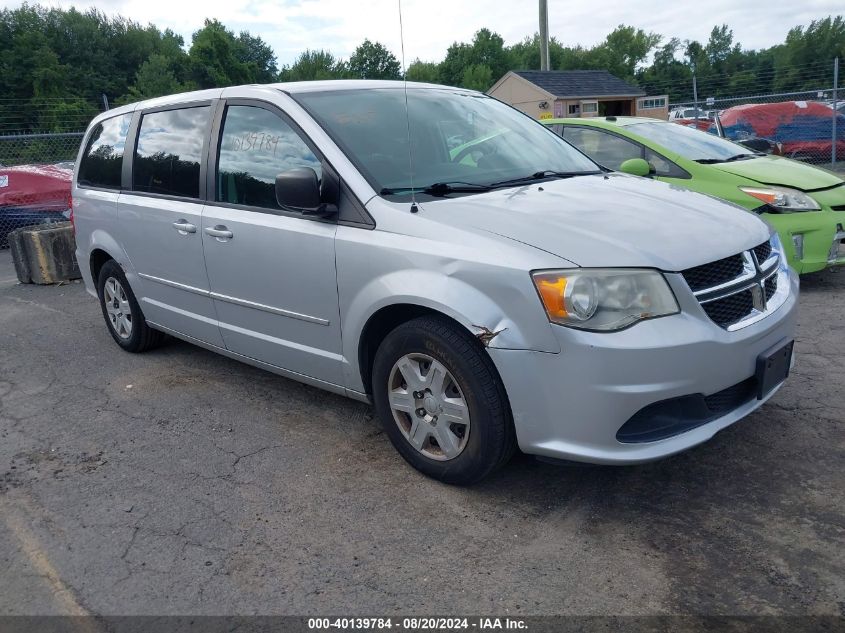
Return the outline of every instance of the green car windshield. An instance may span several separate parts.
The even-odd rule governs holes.
[[[406,95],[400,84],[397,88],[355,89],[320,92],[305,92],[292,95],[317,121],[343,150],[374,188],[383,195],[406,195],[412,192],[436,189],[453,191],[456,187],[466,194],[497,186],[508,186],[512,180],[552,178],[600,172],[598,166],[559,137],[530,118],[494,99],[476,93],[453,90],[408,87],[406,117]]]
[[[700,162],[721,162],[734,159],[739,156],[755,156],[754,152],[745,147],[711,134],[689,127],[672,123],[656,121],[650,122],[637,123],[626,126],[631,132],[657,144],[687,159]]]

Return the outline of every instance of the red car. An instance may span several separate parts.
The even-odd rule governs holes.
[[[71,185],[73,166],[69,163],[60,163],[55,165],[27,165],[12,167],[0,167],[0,246],[5,245],[8,233],[17,228],[45,222],[56,222],[68,219],[71,206]]]

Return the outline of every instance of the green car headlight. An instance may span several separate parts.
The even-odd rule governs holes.
[[[805,193],[799,190],[782,187],[740,187],[741,191],[765,203],[779,212],[784,213],[820,210],[820,205],[812,198]]]

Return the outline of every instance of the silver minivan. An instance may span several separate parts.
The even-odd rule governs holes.
[[[702,442],[762,405],[786,379],[791,365],[799,281],[787,266],[776,234],[759,217],[717,200],[648,179],[607,172],[539,123],[494,99],[469,90],[400,82],[324,81],[215,89],[154,99],[104,112],[90,124],[76,164],[72,195],[78,259],[88,291],[99,299],[108,329],[118,345],[129,352],[149,351],[168,334],[269,371],[372,404],[400,455],[422,472],[450,483],[473,483],[506,462],[515,450],[549,458],[611,464],[634,464],[674,454]]]

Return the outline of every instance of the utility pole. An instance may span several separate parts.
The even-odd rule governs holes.
[[[838,88],[839,66],[839,58],[837,57],[834,61],[833,97],[832,110],[833,108],[832,125],[832,146],[831,161],[833,167],[837,160],[837,123],[838,113],[837,109],[838,103]]]
[[[699,116],[698,102],[697,81],[695,71],[693,71],[692,79],[693,83],[693,95],[694,99],[695,119],[698,120]]]
[[[548,7],[547,0],[539,0],[539,22],[540,44],[540,67],[541,71],[546,71],[550,70],[549,40],[548,23]]]

